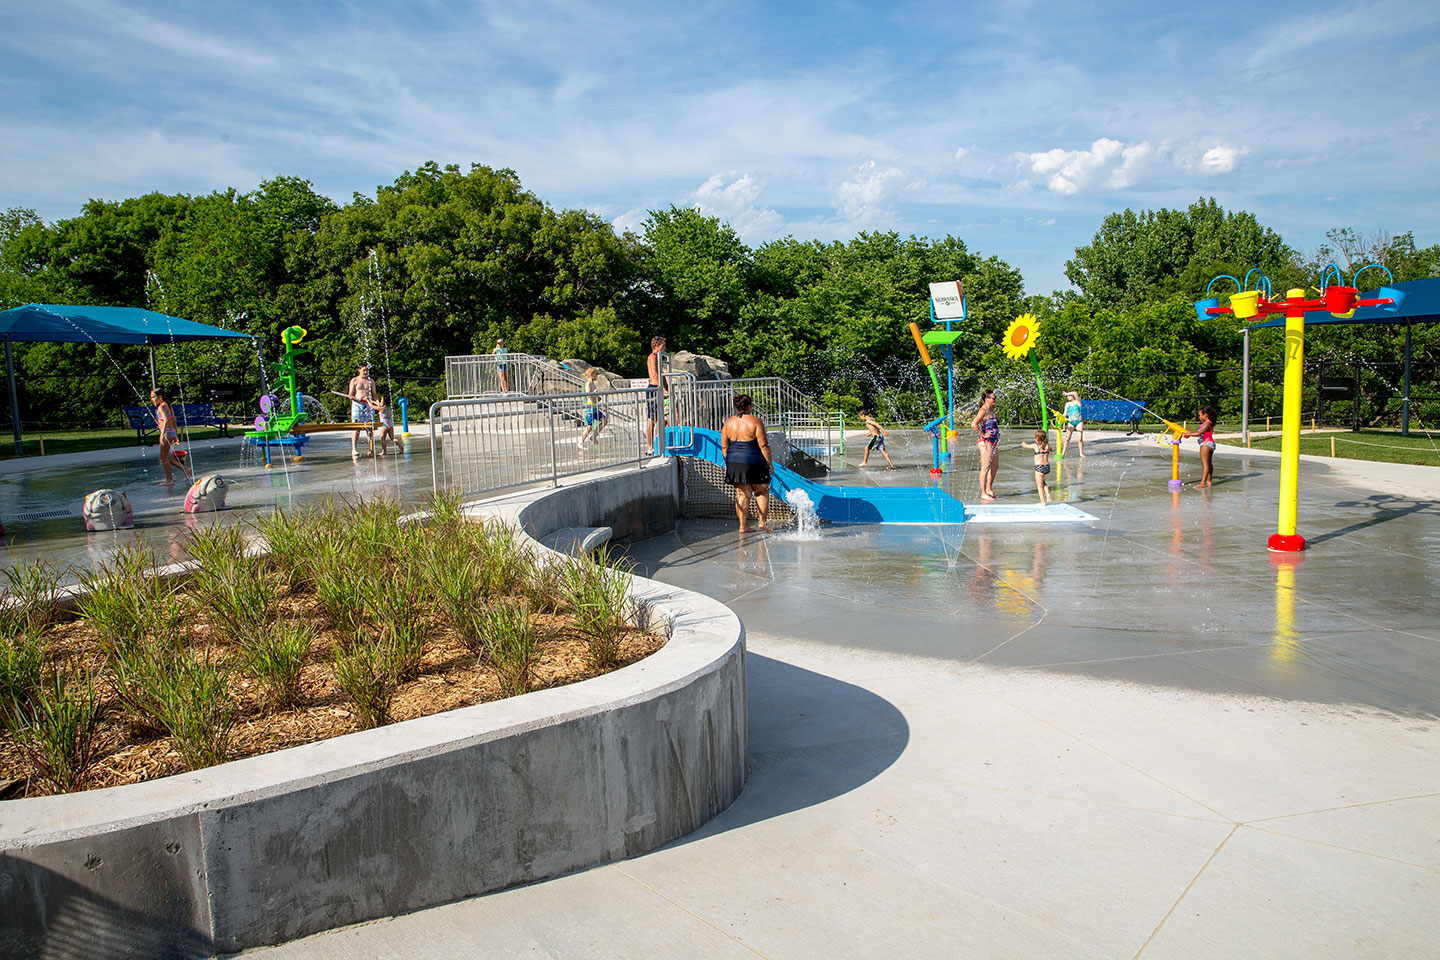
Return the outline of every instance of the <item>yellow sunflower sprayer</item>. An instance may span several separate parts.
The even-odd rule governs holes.
[[[1012,322],[1003,336],[1002,348],[1009,359],[1024,359],[1028,357],[1035,379],[1038,392],[1043,429],[1048,434],[1051,427],[1050,414],[1034,349],[1039,341],[1041,320],[1032,313],[1022,313]],[[1061,418],[1057,413],[1055,455],[1057,460],[1062,460],[1059,422]]]

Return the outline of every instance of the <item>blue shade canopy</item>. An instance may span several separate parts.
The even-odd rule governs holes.
[[[1308,312],[1305,319],[1306,326],[1317,324],[1382,324],[1435,322],[1440,320],[1440,277],[1393,283],[1391,287],[1407,293],[1405,301],[1393,312],[1381,306],[1356,307],[1353,317],[1341,318],[1325,312]],[[1283,326],[1286,318],[1282,314],[1247,328],[1253,330]],[[1360,293],[1360,299],[1371,299],[1381,295],[1377,289]]]
[[[249,339],[250,335],[139,308],[123,307],[32,304],[0,311],[0,339],[23,342],[89,342],[110,344],[152,345],[204,339],[232,338]]]

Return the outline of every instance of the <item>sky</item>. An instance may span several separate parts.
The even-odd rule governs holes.
[[[1306,3],[864,2],[439,2],[0,0],[0,208],[32,208],[48,221],[74,216],[88,199],[253,188],[273,175],[299,176],[342,204],[428,161],[514,169],[525,187],[556,208],[585,208],[624,229],[641,230],[649,210],[689,205],[729,222],[751,246],[782,237],[846,241],[864,229],[962,239],[972,251],[1019,266],[1031,294],[1067,287],[1063,264],[1113,210],[1184,207],[1204,196],[1252,213],[1302,251],[1312,251],[1332,228],[1349,226],[1364,234],[1413,232],[1421,246],[1440,242],[1440,104],[1440,4],[1432,2]]]

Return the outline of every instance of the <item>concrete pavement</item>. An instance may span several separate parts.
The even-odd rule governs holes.
[[[1262,547],[1274,519],[1275,460],[1222,449],[1213,491],[1165,492],[1169,460],[1153,442],[1115,441],[1057,471],[1057,492],[1099,518],[1089,529],[1050,527],[959,532],[825,530],[816,541],[785,534],[742,541],[715,521],[684,521],[675,534],[639,545],[633,555],[651,575],[723,598],[748,625],[752,775],[741,799],[708,826],[660,851],[546,882],[261,950],[267,959],[391,957],[1144,957],[1435,957],[1440,939],[1440,584],[1440,522],[1434,476],[1377,464],[1307,464],[1302,470],[1302,528],[1316,545],[1296,566],[1272,564]],[[1003,459],[1001,486],[1033,497],[1021,457]]]

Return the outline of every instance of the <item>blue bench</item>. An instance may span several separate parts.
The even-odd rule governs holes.
[[[220,428],[222,436],[229,437],[230,417],[217,412],[212,403],[179,403],[171,405],[176,417],[176,427],[216,426]],[[146,444],[148,435],[158,429],[153,407],[143,406],[125,406],[124,412],[130,426],[137,430],[137,444]]]
[[[1139,432],[1139,424],[1146,411],[1146,405],[1142,402],[1123,400],[1095,401],[1086,400],[1082,402],[1082,416],[1085,421],[1125,422],[1129,424],[1131,434]]]

